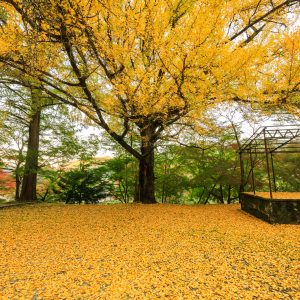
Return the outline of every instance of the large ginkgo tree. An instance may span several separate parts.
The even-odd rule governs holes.
[[[204,112],[224,101],[252,101],[264,103],[274,101],[286,103],[289,94],[297,92],[299,77],[295,71],[287,81],[277,76],[285,76],[276,66],[287,66],[285,52],[291,49],[290,44],[285,48],[282,41],[292,39],[297,30],[296,19],[299,15],[299,0],[161,0],[0,0],[1,9],[0,60],[3,66],[33,79],[27,83],[60,101],[78,108],[105,131],[139,161],[139,191],[138,200],[144,203],[155,203],[154,151],[158,142],[166,130],[175,123],[193,122],[201,118]],[[139,147],[133,147],[128,137],[134,135],[139,139]],[[2,79],[13,84],[19,84],[17,79],[8,76]],[[272,88],[272,82],[282,84],[281,90]]]

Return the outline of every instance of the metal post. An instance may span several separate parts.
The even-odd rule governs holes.
[[[263,131],[264,138],[265,150],[266,160],[268,176],[269,184],[269,188],[270,196],[271,200],[273,198],[272,191],[272,186],[270,173],[270,169],[268,153],[267,140],[266,141],[265,127]]]
[[[251,147],[250,149],[250,162],[251,166],[252,180],[252,185],[254,196],[255,194],[255,188],[254,173],[254,166],[252,154]]]
[[[273,160],[273,154],[271,151],[271,161],[272,171],[273,179],[274,191],[277,192],[276,182],[275,173],[274,165]]]

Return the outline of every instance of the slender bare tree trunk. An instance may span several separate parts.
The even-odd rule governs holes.
[[[224,203],[224,197],[223,190],[223,186],[221,183],[219,187],[220,195],[220,201],[223,205]]]
[[[228,186],[228,191],[227,204],[231,204],[231,199],[232,201],[231,196],[231,190],[232,188],[230,184]]]
[[[245,182],[245,172],[244,163],[241,151],[241,144],[238,132],[235,124],[231,121],[231,123],[234,133],[235,138],[238,146],[239,154],[240,172],[240,176],[239,193],[239,199],[241,199],[241,193],[244,192]]]
[[[15,201],[19,201],[20,197],[20,193],[21,181],[21,177],[19,173],[20,172],[19,169],[19,163],[16,168],[15,179],[16,184],[15,197]]]

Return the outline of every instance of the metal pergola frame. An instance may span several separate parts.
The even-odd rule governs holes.
[[[300,153],[300,125],[283,125],[281,126],[267,126],[258,128],[252,136],[243,144],[239,150],[240,160],[243,161],[245,154],[248,154],[250,159],[252,184],[254,195],[255,193],[255,189],[254,168],[253,155],[260,154],[265,154],[269,185],[270,198],[273,199],[273,193],[272,184],[273,184],[275,193],[277,191],[275,173],[273,159],[273,155],[277,153]],[[244,178],[241,178],[242,182],[241,184],[244,185]],[[273,177],[271,180],[271,172]]]

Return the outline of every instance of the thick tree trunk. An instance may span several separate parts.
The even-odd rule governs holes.
[[[27,153],[26,156],[24,172],[22,186],[20,197],[20,201],[33,202],[37,200],[36,190],[37,182],[38,158],[39,144],[40,122],[41,111],[38,107],[34,112],[30,121],[29,128],[29,133]]]
[[[153,126],[149,125],[141,129],[141,152],[142,156],[139,160],[139,186],[137,198],[138,202],[146,204],[157,203],[155,197],[155,187],[154,164],[154,144],[152,140],[155,130]]]
[[[140,159],[139,168],[139,202],[146,203],[144,204],[152,203],[156,203],[155,196],[154,174],[154,151],[152,151],[152,153],[148,155],[144,158]]]

